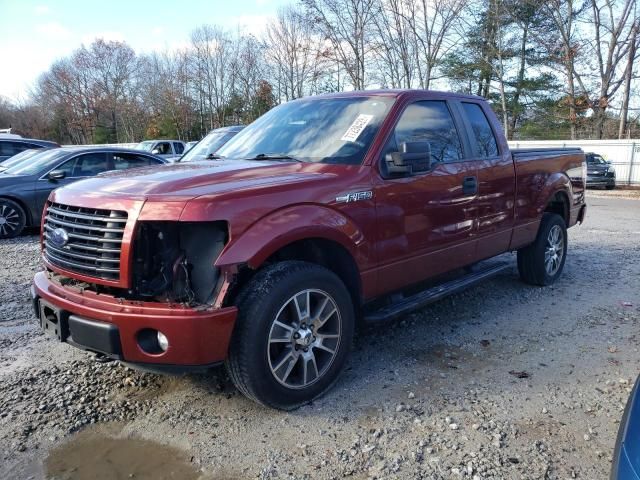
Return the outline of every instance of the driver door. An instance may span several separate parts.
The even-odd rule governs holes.
[[[459,121],[454,115],[452,105],[445,100],[424,100],[409,104],[401,115],[384,149],[380,165],[381,179],[375,190],[378,230],[376,247],[379,263],[379,294],[386,293],[474,262],[476,248],[477,208],[477,164],[467,160],[468,145],[465,137],[461,135]],[[431,169],[410,175],[396,176],[385,174],[386,154],[398,150],[402,142],[429,142],[431,153]]]

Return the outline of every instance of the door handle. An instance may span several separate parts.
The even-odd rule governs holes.
[[[477,179],[477,177],[473,176],[469,176],[471,177],[465,177],[463,181],[463,193],[466,194],[476,194],[478,190]]]

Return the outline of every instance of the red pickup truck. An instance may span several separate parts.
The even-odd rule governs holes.
[[[213,160],[108,174],[60,188],[51,194],[42,217],[42,256],[45,270],[36,274],[32,290],[35,310],[43,329],[71,345],[139,367],[160,371],[188,371],[225,363],[232,380],[245,395],[263,404],[282,409],[294,408],[319,396],[333,384],[345,363],[357,324],[392,319],[501,271],[505,265],[484,266],[480,261],[515,250],[521,279],[533,285],[550,285],[561,275],[567,252],[567,228],[585,219],[585,157],[580,149],[528,150],[510,151],[493,112],[483,98],[435,92],[386,90],[336,94],[300,99],[276,107],[235,136]]]

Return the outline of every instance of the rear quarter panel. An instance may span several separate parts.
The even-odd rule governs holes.
[[[534,241],[544,211],[551,200],[557,192],[562,192],[565,196],[569,203],[569,218],[568,227],[575,225],[580,210],[585,202],[585,186],[582,174],[583,170],[584,154],[577,152],[564,153],[560,151],[554,152],[527,153],[515,151],[513,153],[515,162],[516,180],[515,221],[511,245],[511,249],[516,249]]]

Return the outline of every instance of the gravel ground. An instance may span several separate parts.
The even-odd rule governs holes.
[[[145,441],[155,441],[184,453],[185,461],[202,471],[202,478],[308,478],[549,479],[564,478],[606,479],[620,416],[640,366],[640,254],[640,199],[598,192],[590,198],[586,225],[570,229],[570,250],[563,277],[554,287],[533,288],[520,283],[515,270],[408,316],[396,324],[359,335],[347,371],[329,395],[290,414],[262,408],[241,397],[221,370],[206,376],[168,377],[134,371],[114,363],[97,363],[89,355],[44,337],[35,326],[29,301],[29,283],[38,266],[38,239],[32,235],[0,243],[0,478],[45,478],[48,456],[82,435]],[[58,478],[79,478],[73,472]],[[515,256],[506,256],[515,266]]]

